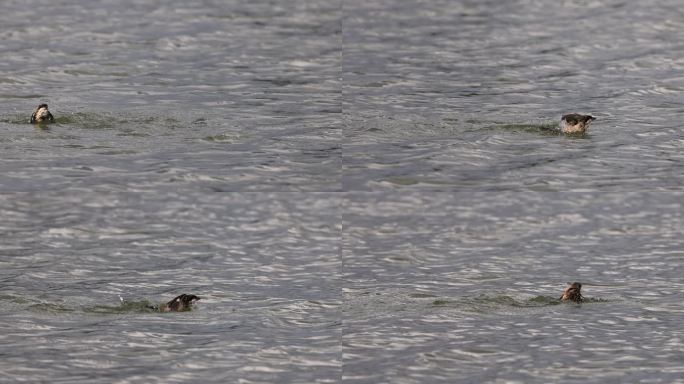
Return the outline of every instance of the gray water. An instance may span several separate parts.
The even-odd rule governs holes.
[[[0,369],[5,380],[33,382],[239,382],[333,382],[340,368],[339,224],[341,217],[339,199],[293,194],[209,194],[185,192],[165,195],[114,192],[76,196],[55,196],[49,192],[0,199],[3,240],[2,281],[0,328],[2,328]],[[183,292],[197,293],[202,299],[193,312],[161,313],[148,310],[145,305],[162,303]]]
[[[0,382],[100,383],[203,382],[228,383],[563,383],[684,382],[684,360],[682,216],[684,12],[677,1],[373,1],[147,1],[9,0],[0,5],[0,332]],[[598,117],[585,136],[562,136],[553,131],[562,113],[583,112]],[[192,311],[164,314],[149,308],[188,292],[203,298]],[[57,122],[45,126],[27,124],[31,112],[41,101],[49,104]],[[567,282],[583,282],[584,304],[562,304],[558,299]]]
[[[343,358],[346,383],[489,383],[504,382],[527,383],[570,383],[681,382],[684,371],[684,305],[681,298],[684,287],[682,258],[684,223],[681,193],[570,193],[552,201],[554,194],[535,192],[524,194],[514,192],[405,194],[383,193],[357,195],[345,204],[343,256],[344,298]],[[558,301],[567,281],[583,282],[584,304],[562,304]]]
[[[341,185],[340,107],[340,6],[329,2],[201,1],[67,1],[4,1],[0,7],[0,149],[0,370],[1,382],[61,383],[284,382],[317,383],[338,382],[341,363],[339,269],[340,196],[305,192],[338,191]],[[160,313],[148,309],[183,293],[193,293],[203,298],[192,312]],[[58,122],[44,127],[27,124],[32,110],[46,101]]]
[[[684,143],[682,95],[684,91],[684,10],[678,1],[564,1],[551,4],[546,1],[434,1],[369,0],[345,6],[343,72],[345,131],[343,184],[346,189],[364,190],[409,189],[434,190],[505,190],[525,188],[553,191],[598,189],[612,191],[648,188],[666,190],[681,187]],[[559,123],[561,115],[573,112],[587,113],[597,117],[588,134],[579,138],[547,134],[542,128]]]
[[[262,1],[155,2],[151,1],[69,1],[4,1],[0,15],[0,49],[3,53],[0,88],[3,165],[1,170],[13,180],[2,184],[0,191],[24,191],[37,189],[92,188],[94,184],[151,191],[187,185],[211,191],[337,191],[341,184],[339,49],[340,23],[339,6],[322,2],[293,1],[286,4]],[[32,129],[24,124],[38,103],[47,102],[60,123],[43,130]],[[43,14],[35,21],[37,9]]]

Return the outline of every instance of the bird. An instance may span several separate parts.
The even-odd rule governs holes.
[[[52,123],[56,122],[53,116],[48,109],[48,105],[42,102],[36,109],[31,116],[30,121],[31,124],[48,122]]]
[[[592,116],[588,115],[584,115],[573,113],[569,114],[563,115],[561,119],[560,130],[562,133],[571,134],[581,134],[585,133],[588,127],[592,121],[596,120],[596,118]]]
[[[191,310],[193,303],[201,299],[201,298],[195,295],[191,294],[181,294],[165,304],[159,308],[159,312],[174,312],[187,311]]]
[[[571,285],[567,288],[559,299],[559,300],[564,301],[572,301],[576,303],[580,303],[583,301],[583,297],[581,294],[581,290],[582,284],[578,282],[574,282],[572,283],[567,283]]]

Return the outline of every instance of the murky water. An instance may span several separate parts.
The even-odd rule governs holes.
[[[3,235],[0,325],[2,329],[0,369],[5,380],[36,382],[188,382],[336,382],[340,369],[340,328],[339,238],[341,214],[339,198],[291,193],[209,194],[184,190],[176,194],[121,193],[109,192],[58,195],[48,192],[0,198],[1,231]],[[147,307],[167,301],[180,293],[195,293],[202,298],[193,312],[159,313]]]
[[[684,17],[677,1],[563,1],[555,5],[544,1],[372,1],[356,1],[345,7],[343,68],[346,139],[344,147],[344,188],[358,190],[412,189],[431,190],[505,190],[525,188],[554,191],[583,190],[673,189],[683,186],[684,142],[682,116]],[[560,115],[571,112],[589,113],[598,118],[582,138],[549,135],[539,128],[560,122]]]
[[[335,2],[211,1],[35,1],[3,1],[0,13],[0,132],[0,329],[0,381],[68,383],[277,382],[338,382],[341,363],[339,259],[340,198],[333,194],[303,194],[341,189],[340,8]],[[180,293],[194,293],[203,298],[195,310],[181,313],[157,313],[146,307],[167,301]],[[58,121],[44,128],[27,124],[32,110],[45,101]]]
[[[564,1],[368,1],[348,3],[344,11],[343,98],[345,126],[343,188],[374,193],[351,193],[345,206],[343,254],[344,288],[343,369],[344,383],[563,383],[681,382],[684,332],[682,321],[682,194],[665,191],[682,189],[684,132],[681,115],[684,23],[681,8],[675,1],[622,2]],[[548,132],[569,111],[597,116],[587,135],[570,137]],[[579,305],[557,302],[567,281],[582,281],[587,302]],[[653,189],[662,193],[626,193]]]
[[[1,172],[11,172],[15,181],[1,185],[2,190],[53,189],[72,184],[74,171],[89,179],[82,183],[130,185],[147,190],[186,184],[210,190],[229,191],[337,191],[341,184],[340,114],[340,9],[335,3],[294,1],[284,4],[268,1],[205,1],[199,4],[176,1],[160,3],[149,1],[57,1],[4,1],[0,15],[0,48],[3,52],[0,95],[3,107],[0,117],[1,145],[4,159]],[[47,102],[59,123],[42,132],[24,124],[37,104]],[[35,184],[32,180],[45,177],[51,182]]]
[[[147,1],[9,0],[0,6],[0,316],[0,381],[75,383],[213,382],[218,383],[567,383],[682,382],[684,353],[682,314],[683,161],[684,13],[677,1],[400,1]],[[552,132],[562,113],[583,112],[598,117],[585,136],[565,136]],[[193,311],[163,314],[153,308],[182,293],[198,294],[202,299]],[[578,305],[558,301],[567,281],[582,281],[585,302]],[[58,121],[45,127],[27,124],[31,111],[45,101]]]
[[[682,293],[684,289],[682,194],[652,193],[568,193],[561,199],[548,199],[556,194],[542,193],[491,193],[373,194],[354,195],[345,205],[343,254],[344,304],[343,350],[345,383],[559,382],[613,383],[646,381],[667,383],[681,381],[684,332]],[[562,304],[558,301],[567,281],[581,281],[586,302],[579,304]]]

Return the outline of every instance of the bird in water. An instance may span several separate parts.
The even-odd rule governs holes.
[[[563,294],[559,300],[564,301],[572,301],[576,303],[580,303],[583,301],[583,297],[581,294],[581,290],[582,284],[578,282],[572,282],[568,288],[566,288]]]
[[[593,117],[594,116],[571,113],[562,116],[561,120],[560,131],[567,134],[584,134],[592,121],[597,119]]]
[[[187,311],[191,310],[193,303],[201,299],[201,298],[195,295],[191,294],[181,294],[159,308],[159,312],[174,312]]]
[[[38,106],[31,116],[30,121],[31,124],[38,123],[42,123],[47,122],[52,123],[56,122],[53,116],[48,109],[48,105],[44,103]]]

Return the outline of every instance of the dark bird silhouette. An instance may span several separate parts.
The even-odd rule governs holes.
[[[201,298],[195,295],[189,294],[181,294],[170,301],[164,305],[159,309],[162,312],[169,312],[176,311],[174,312],[183,311],[187,311],[191,310],[193,303],[201,299]]]
[[[581,294],[581,290],[582,284],[578,282],[574,282],[567,288],[566,288],[563,294],[560,298],[561,301],[572,301],[580,304],[583,300],[583,296]]]
[[[581,134],[585,133],[588,127],[592,121],[597,120],[593,116],[570,113],[562,116],[560,129],[562,133],[577,134]]]
[[[48,109],[48,105],[43,103],[38,106],[31,116],[30,123],[41,123],[45,122],[54,123],[55,119]]]

